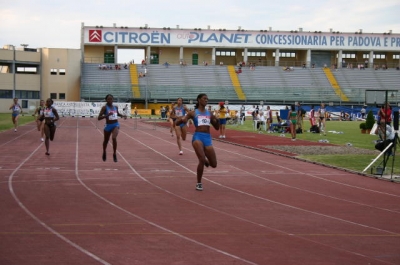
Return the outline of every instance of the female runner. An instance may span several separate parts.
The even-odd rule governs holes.
[[[14,98],[13,100],[13,104],[10,106],[9,110],[12,110],[12,121],[14,125],[14,132],[17,132],[18,123],[19,115],[22,114],[22,108],[18,102],[18,98]]]
[[[172,137],[174,136],[175,126],[176,116],[174,110],[175,103],[171,103],[171,107],[169,111],[168,109],[168,117],[170,124],[170,132]]]
[[[209,111],[205,108],[208,102],[208,98],[206,94],[199,94],[197,97],[197,102],[194,110],[189,112],[186,116],[178,118],[175,125],[179,125],[188,121],[188,119],[192,119],[194,123],[195,128],[195,132],[192,139],[192,145],[198,158],[199,162],[197,168],[197,179],[196,190],[201,191],[203,190],[202,181],[204,166],[210,166],[214,168],[217,166],[217,160],[216,155],[214,149],[212,145],[212,139],[210,133],[210,128],[211,124],[216,130],[219,130],[219,122],[217,118]]]
[[[183,123],[182,124],[181,122],[179,126],[175,126],[175,130],[178,148],[179,148],[179,155],[183,155],[181,140],[181,138],[184,142],[186,140],[187,130],[187,124],[186,126],[187,121]],[[181,118],[185,116],[188,111],[187,107],[183,105],[183,99],[178,97],[176,106],[173,109],[176,119]]]
[[[106,123],[104,129],[103,153],[102,157],[103,161],[106,161],[106,151],[109,140],[112,134],[113,150],[113,158],[114,162],[117,162],[116,149],[117,151],[117,138],[119,131],[120,127],[118,121],[118,117],[122,117],[126,120],[127,116],[123,115],[118,112],[118,107],[113,105],[113,97],[110,93],[104,98],[107,102],[106,105],[101,108],[98,118],[98,120],[106,119]]]
[[[44,133],[46,137],[45,138],[46,153],[45,154],[49,156],[50,155],[49,150],[49,141],[53,141],[56,130],[56,126],[55,122],[59,120],[59,116],[57,111],[56,109],[52,107],[53,101],[50,97],[46,101],[46,107],[43,111],[43,113],[40,119],[44,120]]]
[[[45,105],[44,100],[40,100],[40,106],[37,108],[36,109],[33,115],[34,116],[36,117],[37,130],[41,133],[41,140],[43,143],[44,139],[44,124],[43,119],[41,119],[43,113],[45,109]]]

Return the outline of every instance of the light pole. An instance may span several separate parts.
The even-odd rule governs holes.
[[[8,46],[12,47],[13,51],[13,57],[12,66],[13,82],[13,98],[17,97],[16,96],[16,68],[15,64],[16,56],[15,45],[10,45]]]
[[[148,77],[144,77],[146,78],[145,94],[145,109],[149,108],[148,107],[148,94],[147,96],[148,92]]]

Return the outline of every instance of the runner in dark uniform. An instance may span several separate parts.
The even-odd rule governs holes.
[[[52,107],[53,101],[50,97],[46,101],[46,107],[43,111],[43,113],[40,119],[44,119],[44,131],[45,137],[46,155],[50,155],[49,150],[49,145],[50,141],[53,141],[55,135],[56,129],[56,124],[55,122],[59,120],[59,116],[57,111],[56,109]]]

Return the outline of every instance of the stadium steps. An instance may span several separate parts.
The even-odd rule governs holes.
[[[137,67],[135,64],[131,64],[130,67],[130,74],[132,89],[132,94],[134,98],[140,98],[141,96],[140,90],[139,87],[139,80],[137,71]]]
[[[336,94],[340,97],[341,101],[345,101],[348,102],[349,100],[348,98],[341,89],[335,77],[330,69],[325,67],[323,70],[330,83]]]
[[[232,84],[235,90],[239,100],[246,100],[246,97],[243,91],[239,80],[238,75],[235,70],[235,67],[233,66],[229,66],[227,67],[232,83]]]

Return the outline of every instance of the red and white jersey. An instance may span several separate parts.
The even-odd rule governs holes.
[[[310,116],[310,118],[314,118],[315,117],[315,113],[314,109],[311,109],[309,114]]]

